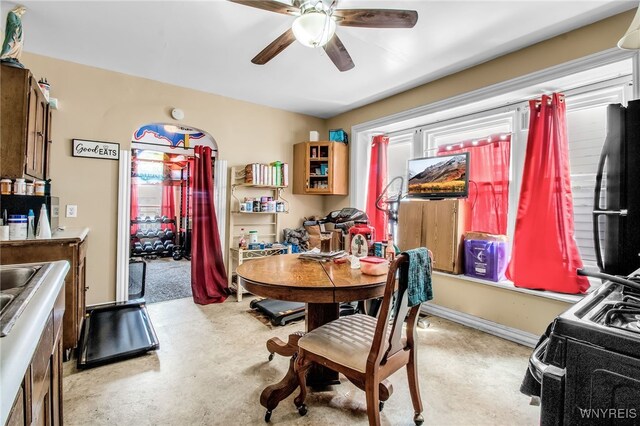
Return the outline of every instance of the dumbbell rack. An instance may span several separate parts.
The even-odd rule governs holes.
[[[130,236],[130,242],[131,246],[130,253],[131,257],[138,257],[151,255],[162,256],[171,256],[175,247],[176,232],[169,229],[162,228],[163,225],[175,225],[176,221],[175,219],[158,218],[139,220],[135,219],[130,221],[132,225],[141,225],[158,224],[158,228],[144,231],[139,230]],[[140,251],[135,249],[136,243],[140,243],[144,247],[145,243],[151,243],[152,250],[144,250]],[[162,249],[156,243],[156,242],[162,243]],[[169,236],[166,235],[167,230],[171,231]],[[167,242],[172,245],[167,247]],[[160,230],[161,235],[157,235]],[[140,235],[139,233],[145,234]]]

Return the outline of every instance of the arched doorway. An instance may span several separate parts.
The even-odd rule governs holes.
[[[133,132],[131,140],[131,150],[127,152],[127,165],[121,164],[121,178],[129,181],[121,183],[121,200],[120,216],[118,256],[119,267],[117,297],[119,301],[128,300],[129,294],[135,294],[141,286],[143,265],[146,268],[146,279],[145,300],[150,303],[191,296],[190,275],[191,193],[194,147],[200,145],[209,146],[212,150],[214,180],[219,228],[224,229],[226,213],[226,162],[218,160],[217,142],[207,133],[195,128],[175,124],[151,123],[140,127]]]

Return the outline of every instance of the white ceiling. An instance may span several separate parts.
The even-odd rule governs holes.
[[[531,1],[414,1],[341,0],[338,8],[389,8],[418,10],[419,18],[414,29],[374,29],[339,27],[337,32],[356,64],[355,69],[342,73],[338,71],[322,49],[309,49],[295,42],[266,65],[254,65],[249,60],[290,26],[294,18],[220,0],[176,2],[156,1],[48,1],[22,1],[28,10],[23,18],[26,51],[151,79],[265,105],[325,118],[330,117],[540,41],[638,6],[638,1],[543,0]],[[15,2],[1,1],[2,19]]]

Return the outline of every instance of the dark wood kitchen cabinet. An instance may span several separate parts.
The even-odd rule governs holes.
[[[51,141],[51,112],[47,101],[39,87],[35,78],[28,69],[23,69],[2,65],[0,76],[0,120],[2,124],[0,132],[1,137],[0,148],[0,167],[3,177],[15,179],[24,177],[38,179],[47,179],[49,171],[48,165],[49,149]]]
[[[65,304],[65,290],[61,288],[38,343],[30,364],[24,376],[22,384],[16,396],[6,423],[7,426],[45,425],[63,425],[62,356],[62,320]]]
[[[0,264],[7,264],[43,262],[66,260],[70,263],[70,270],[65,279],[65,310],[63,322],[63,347],[66,360],[71,351],[77,347],[86,311],[86,305],[85,296],[87,288],[86,275],[86,255],[88,246],[86,237],[74,237],[74,238],[42,240],[0,241]]]

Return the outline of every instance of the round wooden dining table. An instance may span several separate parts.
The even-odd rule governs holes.
[[[302,302],[306,303],[305,320],[307,332],[338,318],[340,302],[359,301],[383,296],[387,275],[375,276],[362,274],[359,269],[352,269],[349,262],[344,263],[324,262],[300,259],[298,254],[288,254],[267,257],[244,263],[237,268],[238,282],[250,292],[259,296],[278,300]],[[293,368],[298,349],[297,342],[304,333],[299,332],[290,335],[286,343],[277,337],[267,340],[267,348],[270,353],[291,357],[289,369],[286,375],[279,383],[269,386],[263,390],[260,399],[261,404],[268,410],[264,420],[269,421],[272,410],[298,387],[298,381]],[[311,387],[320,388],[339,383],[337,373],[324,367],[317,366],[308,373],[307,384]],[[380,399],[385,401],[393,390],[388,383],[381,387]]]

